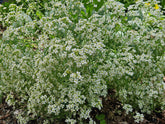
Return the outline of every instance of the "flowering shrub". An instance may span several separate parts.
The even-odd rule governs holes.
[[[99,69],[102,70],[107,70],[109,82],[110,82],[110,87],[115,87],[120,100],[125,104],[124,107],[127,113],[131,113],[137,111],[144,114],[145,113],[151,114],[155,110],[161,107],[163,110],[164,102],[163,104],[164,98],[164,90],[165,86],[162,80],[164,74],[164,65],[165,59],[164,42],[165,38],[163,34],[165,30],[164,26],[165,22],[161,15],[160,9],[155,8],[155,5],[157,5],[156,1],[152,2],[151,1],[143,2],[139,1],[134,5],[128,6],[128,13],[126,13],[126,19],[122,18],[122,15],[116,14],[121,17],[117,19],[113,22],[118,24],[115,28],[116,30],[111,28],[112,34],[108,37],[112,37],[111,42],[108,46],[112,49],[107,56],[107,63]],[[150,3],[150,5],[146,5],[146,3]],[[109,19],[112,23],[113,19]],[[105,25],[106,28],[110,25]],[[138,122],[143,119],[139,119],[141,120],[137,121]],[[122,11],[119,12],[122,13]]]
[[[148,2],[138,1],[135,4],[128,7],[128,11],[126,14],[124,4],[113,0],[109,0],[97,8],[96,4],[91,1],[87,5],[85,1],[69,0],[62,1],[54,0],[40,3],[40,1],[30,0],[26,0],[24,6],[21,1],[17,0],[18,4],[10,4],[9,9],[9,13],[4,12],[4,6],[0,5],[0,16],[3,17],[1,21],[3,25],[7,27],[0,42],[0,85],[1,90],[6,96],[6,102],[18,111],[16,115],[20,123],[26,123],[32,119],[40,118],[44,119],[44,123],[49,123],[49,120],[65,118],[67,123],[74,123],[83,121],[85,119],[90,118],[89,114],[92,106],[101,109],[102,103],[100,96],[106,96],[108,88],[117,90],[116,95],[123,104],[123,108],[125,109],[127,114],[132,113],[136,122],[142,121],[145,114],[149,114],[158,109],[164,109],[165,104],[164,93],[165,87],[162,81],[163,75],[165,75],[165,53],[164,49],[165,45],[165,39],[164,35],[165,31],[165,21],[159,8],[154,6],[159,4],[155,1],[146,1]],[[98,9],[92,9],[92,13],[86,8],[89,4],[94,6]],[[26,9],[23,7],[28,4]]]

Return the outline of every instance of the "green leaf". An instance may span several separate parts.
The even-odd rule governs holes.
[[[106,121],[105,120],[101,120],[100,123],[101,124],[106,124]]]
[[[104,114],[99,114],[101,115],[96,115],[96,119],[100,120],[104,120],[105,116]]]
[[[37,9],[36,14],[40,19],[44,16],[42,12],[38,10]]]

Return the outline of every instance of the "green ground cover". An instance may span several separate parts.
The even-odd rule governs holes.
[[[158,2],[153,0],[145,1],[140,0],[132,3],[127,4],[126,1],[104,0],[83,0],[79,1],[75,0],[25,0],[18,0],[11,4],[7,3],[0,6],[0,23],[2,28],[6,28],[2,34],[0,42],[0,90],[1,94],[9,105],[13,106],[13,109],[18,110],[16,116],[20,124],[24,124],[31,120],[35,119],[39,117],[43,119],[45,124],[50,122],[54,119],[64,119],[68,123],[83,123],[87,118],[92,124],[93,121],[89,114],[92,108],[102,109],[102,101],[101,97],[106,97],[108,90],[112,89],[116,91],[116,97],[122,104],[127,114],[131,114],[137,123],[142,122],[145,115],[164,110],[165,104],[165,85],[162,80],[165,74],[165,18]]]

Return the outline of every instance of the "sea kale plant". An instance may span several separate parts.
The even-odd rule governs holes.
[[[35,0],[27,0],[24,2],[17,0],[17,4],[10,4],[8,12],[6,14],[4,5],[0,5],[0,17],[4,17],[0,21],[2,25],[6,28],[0,41],[0,89],[7,103],[15,109],[15,115],[18,119],[19,123],[24,124],[33,119],[42,119],[44,124],[50,123],[55,119],[64,119],[68,123],[82,122],[87,119],[93,121],[90,116],[91,109],[94,108],[102,109],[102,104],[101,97],[106,97],[108,89],[116,89],[116,96],[121,102],[127,114],[132,114],[137,122],[143,121],[144,116],[158,110],[163,110],[165,106],[165,85],[162,80],[165,73],[165,19],[156,0],[150,0],[145,2],[141,0],[137,1],[135,5],[130,5],[126,14],[126,9],[122,3],[112,0],[103,1],[101,0],[94,1],[60,0],[43,1]],[[88,4],[96,8],[94,9],[89,9]],[[97,6],[101,3],[101,6]]]

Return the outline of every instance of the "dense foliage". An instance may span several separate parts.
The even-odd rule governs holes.
[[[17,0],[17,4],[10,4],[8,8],[0,4],[0,21],[3,27],[7,27],[0,41],[0,86],[1,92],[6,98],[6,102],[18,111],[15,114],[21,124],[27,123],[30,119],[43,118],[45,123],[51,123],[51,120],[65,118],[67,123],[83,122],[84,119],[88,119],[93,122],[89,115],[90,111],[94,107],[101,109],[102,105],[101,96],[106,97],[108,89],[115,89],[117,97],[122,103],[126,113],[132,113],[136,122],[143,121],[144,114],[150,114],[154,111],[159,110],[163,110],[165,106],[165,100],[164,96],[165,90],[165,85],[162,80],[165,73],[165,19],[157,2],[153,0],[145,1],[139,0],[134,4],[129,6],[127,13],[124,4],[113,0],[103,0],[91,1],[84,0],[80,1],[74,0],[42,0],[27,0],[25,1]]]

